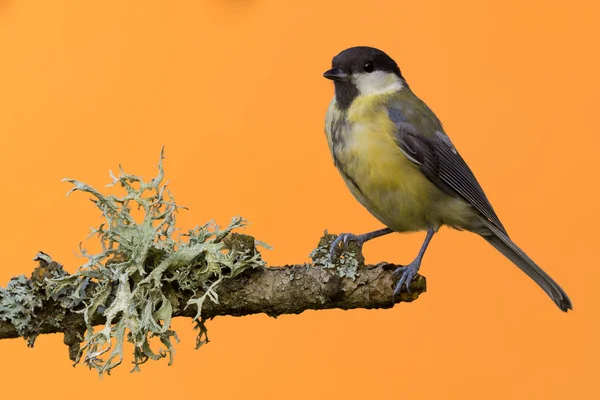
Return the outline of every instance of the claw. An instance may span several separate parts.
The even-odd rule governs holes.
[[[363,244],[368,241],[378,237],[386,235],[392,232],[392,230],[388,228],[384,228],[379,230],[359,235],[355,235],[350,233],[342,233],[335,239],[331,245],[330,250],[330,257],[333,261],[335,254],[335,250],[342,241],[346,247],[351,240],[355,241],[360,249],[362,249]]]
[[[396,285],[394,292],[393,291],[392,301],[395,302],[395,298],[400,294],[403,284],[405,286],[408,293],[411,294],[410,285],[414,277],[417,273],[420,267],[420,263],[416,260],[406,266],[397,268],[393,273],[394,276],[400,275],[400,279]]]
[[[360,236],[355,235],[351,233],[341,233],[332,243],[330,249],[330,257],[332,261],[335,256],[335,251],[341,242],[346,246],[348,245],[350,240],[355,241],[361,248],[364,241]]]
[[[438,228],[429,228],[426,237],[416,258],[408,265],[404,267],[400,267],[396,269],[393,273],[395,275],[401,274],[400,280],[398,282],[393,293],[392,300],[395,304],[395,298],[400,292],[403,285],[405,285],[408,293],[411,293],[410,289],[410,285],[414,277],[420,269],[422,259],[425,252],[433,236]]]

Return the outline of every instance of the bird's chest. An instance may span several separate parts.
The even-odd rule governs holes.
[[[350,176],[364,193],[382,193],[393,192],[400,195],[407,191],[406,195],[410,194],[410,188],[411,176],[416,172],[414,166],[401,152],[386,121],[367,121],[353,124],[345,131],[343,142],[336,153],[337,165],[345,169],[346,174]]]
[[[334,160],[341,172],[359,184],[359,188],[363,191],[373,187],[390,190],[402,186],[413,172],[415,166],[401,153],[393,134],[394,127],[384,110],[367,113],[359,113],[360,109],[352,113],[352,108],[343,123],[339,123],[333,127],[333,135],[334,139],[332,149]]]
[[[349,188],[356,198],[362,204],[382,222],[391,227],[399,221],[414,221],[421,226],[420,218],[409,217],[406,213],[419,214],[425,207],[428,200],[425,192],[430,185],[415,165],[402,154],[395,140],[393,133],[394,127],[384,110],[366,113],[349,113],[345,120],[332,125],[330,144],[335,163]],[[396,226],[398,230],[418,229],[411,226]]]

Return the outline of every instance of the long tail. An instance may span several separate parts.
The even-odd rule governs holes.
[[[532,260],[503,232],[496,227],[485,218],[480,218],[493,235],[480,235],[487,241],[517,266],[538,284],[549,296],[560,309],[565,312],[572,308],[572,304],[569,298],[563,289],[545,272]]]

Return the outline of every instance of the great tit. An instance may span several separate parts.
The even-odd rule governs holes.
[[[503,254],[538,284],[563,312],[572,309],[572,303],[563,289],[512,241],[473,174],[445,132],[440,121],[428,106],[413,93],[395,61],[382,51],[371,47],[360,46],[346,49],[333,58],[331,68],[322,75],[334,82],[335,94],[326,113],[325,132],[334,163],[350,191],[361,204],[387,228],[359,235],[344,232],[336,238],[330,249],[332,258],[341,242],[356,241],[361,247],[366,241],[394,232],[427,231],[426,237],[415,259],[409,264],[396,270],[395,274],[399,279],[394,291],[394,296],[398,295],[404,284],[409,291],[411,281],[421,266],[423,256],[433,236],[442,225],[478,234]]]

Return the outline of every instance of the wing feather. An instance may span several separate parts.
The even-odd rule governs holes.
[[[508,236],[505,229],[471,170],[455,148],[447,135],[440,129],[427,136],[423,135],[419,130],[416,124],[410,122],[402,109],[397,106],[389,110],[388,114],[396,126],[396,136],[399,147],[405,156],[414,163],[418,165],[427,178],[447,193],[451,195],[459,195],[473,206],[495,226]],[[409,114],[414,117],[419,114],[412,109]]]

